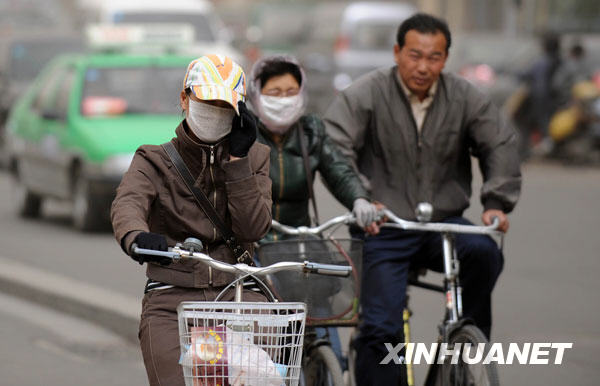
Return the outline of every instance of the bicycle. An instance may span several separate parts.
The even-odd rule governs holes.
[[[233,265],[213,259],[207,255],[196,251],[202,250],[202,242],[191,238],[167,251],[142,249],[133,244],[132,250],[135,254],[168,257],[175,261],[181,259],[194,259],[218,270],[234,275],[235,279],[211,302],[183,302],[177,307],[182,365],[186,386],[227,385],[261,386],[266,385],[279,386],[283,385],[294,386],[299,382],[306,315],[306,304],[299,302],[279,302],[261,278],[279,272],[285,271],[344,277],[350,275],[352,267],[321,264],[307,261],[299,262],[283,262],[261,267],[253,267],[240,263]],[[249,277],[261,288],[267,299],[266,303],[242,302],[244,281]],[[234,302],[218,302],[220,298],[231,288],[235,289]]]
[[[321,236],[325,231],[334,227],[354,223],[354,217],[349,213],[333,218],[317,227],[291,227],[272,221],[272,228],[284,234],[295,238],[272,242],[263,243],[258,250],[258,257],[261,263],[271,264],[283,258],[288,261],[301,261],[307,259],[318,262],[352,267],[352,276],[342,279],[311,277],[300,277],[291,273],[282,273],[274,275],[270,284],[277,296],[286,301],[301,301],[307,304],[307,317],[300,385],[329,386],[344,386],[342,367],[332,347],[327,327],[357,326],[358,320],[358,305],[360,278],[359,274],[362,261],[362,241],[350,239],[334,239]]]
[[[418,222],[414,222],[401,219],[389,210],[384,209],[381,214],[390,221],[380,226],[415,231],[436,232],[441,234],[442,240],[444,271],[444,282],[442,286],[420,281],[417,273],[413,271],[409,275],[409,285],[415,286],[445,294],[445,311],[444,316],[439,326],[438,348],[435,355],[437,361],[440,343],[447,343],[448,350],[453,350],[456,344],[462,343],[461,350],[465,343],[470,343],[472,347],[478,347],[479,342],[484,344],[487,352],[489,343],[482,331],[470,320],[462,316],[462,289],[459,282],[459,265],[454,240],[454,235],[460,233],[489,235],[499,237],[503,240],[503,233],[497,230],[499,221],[496,217],[490,226],[480,226],[429,222],[433,209],[430,204],[421,203],[416,210]],[[486,364],[479,363],[468,364],[461,360],[456,364],[450,364],[451,358],[446,357],[442,365],[430,364],[424,385],[465,385],[474,386],[485,385],[494,386],[499,385],[497,369],[494,363]],[[408,295],[407,305],[403,313],[405,338],[405,343],[410,343],[410,335],[409,320],[411,313],[408,307]],[[351,344],[348,359],[351,378],[350,386],[355,386],[354,373],[356,355]],[[412,366],[410,362],[406,363],[407,369],[407,385],[414,386],[414,377],[412,373]]]

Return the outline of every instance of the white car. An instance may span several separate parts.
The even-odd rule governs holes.
[[[104,0],[96,4],[99,21],[103,23],[122,24],[133,24],[150,26],[154,24],[159,25],[171,25],[176,24],[193,26],[195,43],[189,48],[189,52],[198,56],[215,53],[228,56],[243,66],[245,58],[242,54],[231,46],[231,32],[226,28],[211,2],[202,0],[130,0],[126,1]]]
[[[416,8],[410,4],[395,2],[357,2],[350,4],[346,7],[342,16],[339,35],[336,44],[334,57],[336,72],[333,80],[335,89],[342,90],[348,86],[359,76],[376,68],[393,65],[393,47],[396,42],[396,36],[398,28],[403,21],[417,12]]]

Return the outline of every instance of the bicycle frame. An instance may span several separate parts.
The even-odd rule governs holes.
[[[454,330],[462,326],[466,321],[463,317],[462,290],[459,279],[460,266],[455,245],[455,237],[456,233],[475,234],[480,234],[500,237],[501,241],[500,245],[503,249],[503,233],[497,230],[499,223],[499,218],[494,218],[491,226],[480,226],[442,223],[412,222],[401,219],[388,210],[384,210],[382,214],[393,222],[381,225],[383,227],[441,233],[444,270],[444,282],[443,286],[423,282],[417,279],[409,280],[409,284],[418,287],[431,290],[445,294],[445,315],[439,331],[442,342],[447,342]],[[431,384],[434,380],[437,370],[435,366],[431,366],[425,380],[426,385]],[[414,384],[412,366],[408,363],[407,372],[409,385]],[[407,310],[405,308],[404,315],[405,331],[409,331]],[[446,383],[446,379],[442,379],[442,384]]]
[[[502,241],[504,234],[497,230],[499,222],[496,217],[490,226],[482,226],[442,223],[413,222],[404,220],[398,217],[392,212],[386,209],[382,213],[393,222],[383,224],[381,226],[406,230],[412,230],[441,233],[444,269],[444,283],[443,287],[421,282],[417,280],[409,284],[423,288],[445,293],[445,299],[446,315],[444,319],[444,327],[441,335],[446,339],[454,326],[463,318],[462,289],[459,279],[460,263],[456,252],[455,243],[455,234],[459,233],[468,234],[480,234],[500,237]]]

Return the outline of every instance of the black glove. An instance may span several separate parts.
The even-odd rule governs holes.
[[[168,246],[167,241],[164,235],[148,232],[141,232],[135,237],[134,242],[140,248],[161,251],[168,251]],[[169,265],[173,260],[167,257],[136,254],[131,250],[131,257],[141,265],[145,262],[156,262],[162,265]]]
[[[229,135],[230,141],[230,155],[241,158],[247,156],[249,149],[256,140],[257,126],[254,116],[250,113],[245,104],[246,103],[240,101],[238,104],[239,115],[235,116],[232,123],[232,129]]]

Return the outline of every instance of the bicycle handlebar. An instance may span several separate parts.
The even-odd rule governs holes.
[[[315,227],[309,227],[303,226],[297,227],[293,227],[281,224],[275,220],[272,220],[272,228],[283,233],[290,235],[318,235],[324,231],[334,226],[341,224],[350,224],[355,222],[355,219],[351,212],[346,214],[335,217],[320,225]]]
[[[386,227],[397,228],[405,230],[413,230],[444,233],[486,234],[488,235],[503,236],[502,232],[498,231],[499,219],[494,216],[492,225],[484,226],[427,222],[415,222],[401,219],[388,209],[384,209],[379,213],[392,221],[380,225]],[[315,227],[308,227],[304,226],[296,227],[287,226],[272,219],[272,228],[285,234],[292,235],[318,235],[322,232],[336,225],[343,224],[347,225],[355,223],[355,219],[351,212],[335,217],[320,225]]]
[[[498,217],[494,217],[492,225],[486,226],[466,225],[460,224],[444,223],[422,222],[414,222],[401,219],[388,209],[384,209],[382,213],[393,222],[381,224],[382,227],[386,227],[397,228],[405,230],[412,230],[445,233],[483,234],[499,236],[505,235],[498,228],[500,222]]]
[[[160,251],[140,248],[134,243],[131,249],[135,254],[157,256],[170,258],[174,260],[185,259],[192,259],[200,261],[209,266],[217,270],[238,275],[243,274],[249,274],[259,276],[265,276],[269,274],[281,271],[293,271],[331,276],[348,277],[352,270],[352,266],[341,266],[326,264],[322,264],[306,261],[302,262],[280,262],[262,267],[251,267],[246,264],[240,263],[234,265],[216,260],[205,254],[197,252],[191,253],[177,245],[169,251]]]

